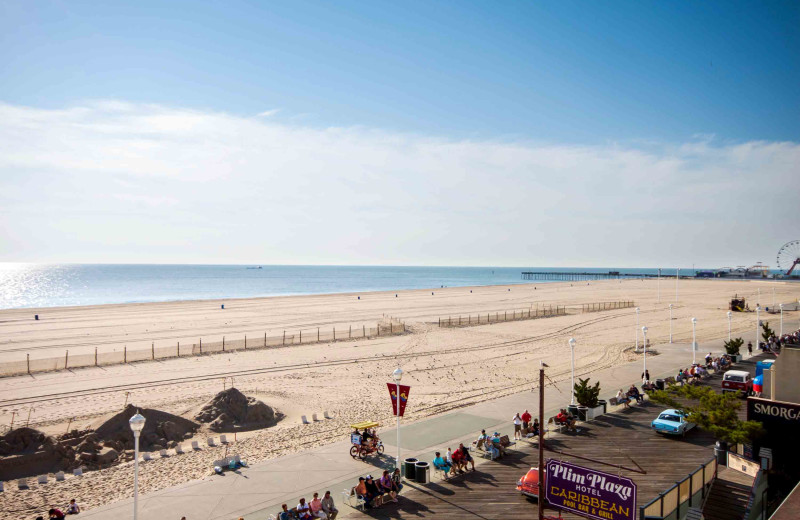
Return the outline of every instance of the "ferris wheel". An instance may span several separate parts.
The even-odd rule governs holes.
[[[794,240],[783,245],[779,250],[777,256],[777,267],[787,276],[791,275],[794,270],[800,266],[800,240]]]

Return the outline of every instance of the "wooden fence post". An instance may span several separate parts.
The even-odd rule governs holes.
[[[180,357],[180,343],[178,340],[177,345],[177,357]]]
[[[247,337],[245,334],[244,339],[244,348],[246,351],[247,347]]]
[[[29,375],[31,373],[30,366],[30,353],[26,354],[27,358],[27,371]],[[13,423],[13,418],[12,421]]]
[[[225,336],[223,336],[222,341],[222,351],[225,352]]]
[[[352,325],[350,325],[349,328],[348,338],[352,338]]]
[[[153,360],[155,359],[154,352],[154,342],[151,342],[151,360]]]
[[[317,333],[317,342],[319,342],[320,338],[320,329],[318,326]]]
[[[285,329],[283,332],[283,336],[282,345],[285,345],[285,338],[286,334]]]
[[[125,344],[124,349],[124,363],[127,363],[127,347]]]
[[[200,338],[199,341],[199,353],[202,354],[202,338]]]
[[[95,366],[98,366],[98,351],[97,347],[95,347],[95,351],[94,355],[95,361]]]
[[[65,355],[65,371],[68,367],[68,350],[66,350]]]
[[[267,334],[265,331],[264,338],[264,347],[268,346],[267,345]]]

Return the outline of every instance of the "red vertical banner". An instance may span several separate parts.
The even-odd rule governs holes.
[[[399,399],[399,416],[403,417],[407,403],[410,390],[410,386],[403,385],[399,385],[400,394]],[[397,389],[398,385],[394,383],[387,383],[392,403],[393,415],[398,415],[398,402]]]

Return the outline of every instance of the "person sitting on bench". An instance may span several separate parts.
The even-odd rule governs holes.
[[[629,406],[629,402],[630,400],[628,396],[624,393],[622,389],[620,389],[617,394],[616,397],[618,404],[622,404],[626,408],[630,407]]]
[[[629,389],[627,395],[640,403],[643,402],[643,397],[636,387],[632,384]]]
[[[435,468],[444,472],[444,479],[448,478],[451,467],[447,462],[441,455],[440,452],[436,452],[434,460],[433,459],[433,464]]]

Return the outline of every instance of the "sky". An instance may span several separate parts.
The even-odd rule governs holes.
[[[245,2],[165,2],[11,1],[0,1],[0,262],[329,264],[555,266],[731,266],[762,262],[773,265],[779,246],[799,237],[794,214],[800,189],[800,7],[797,2]]]

